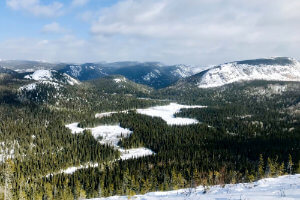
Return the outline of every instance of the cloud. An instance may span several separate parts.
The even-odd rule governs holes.
[[[11,9],[16,10],[23,10],[32,14],[36,16],[50,17],[54,17],[58,16],[62,14],[62,10],[63,4],[55,1],[50,4],[46,5],[44,5],[39,1],[41,0],[6,0],[6,3]]]
[[[144,59],[151,57],[168,61],[187,62],[209,64],[239,59],[260,57],[276,55],[285,55],[290,52],[294,52],[291,56],[296,55],[294,48],[296,44],[300,44],[299,38],[300,28],[299,19],[300,21],[300,2],[297,0],[274,0],[271,5],[268,0],[252,0],[247,2],[235,0],[162,0],[124,0],[108,8],[103,9],[97,21],[93,22],[91,29],[91,33],[96,37],[104,37],[112,42],[115,38],[127,40],[134,40],[135,46],[128,47],[128,51],[132,52],[132,57],[136,57],[132,49],[137,48],[144,50],[151,47],[152,52],[145,51]],[[128,41],[121,42],[126,45]]]
[[[133,60],[142,61],[160,61],[171,64],[180,63],[193,64],[204,66],[238,60],[272,56],[289,56],[300,59],[299,51],[300,41],[300,4],[299,0],[273,0],[271,5],[269,0],[252,0],[248,2],[237,0],[133,0],[122,0],[112,6],[106,7],[96,12],[87,9],[82,15],[76,14],[86,21],[91,34],[83,39],[73,36],[61,31],[62,27],[54,23],[44,26],[45,32],[60,32],[59,39],[52,39],[46,38],[39,40],[32,38],[9,40],[0,43],[0,54],[3,58],[16,59],[30,59],[56,61],[69,61],[80,62]],[[38,0],[23,0],[30,2],[36,2],[40,5]]]
[[[55,22],[48,24],[44,25],[43,29],[42,27],[42,32],[45,33],[66,33],[67,31],[66,29],[60,26],[57,22]]]
[[[86,5],[89,1],[90,0],[73,0],[71,4],[73,4],[71,5],[75,7],[82,6]]]

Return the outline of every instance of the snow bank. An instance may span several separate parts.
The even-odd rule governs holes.
[[[213,186],[206,189],[206,193],[204,193],[205,189],[201,186],[191,189],[184,189],[172,191],[164,192],[154,192],[148,193],[144,195],[137,195],[131,198],[137,200],[162,200],[166,199],[179,200],[227,200],[231,199],[234,200],[274,200],[278,199],[293,200],[300,199],[300,174],[295,175],[291,175],[283,176],[276,178],[269,178],[263,179],[253,183],[248,183],[230,184],[223,186]],[[98,198],[93,200],[126,200],[129,198],[125,196],[112,196],[114,197],[102,198]]]
[[[175,103],[170,103],[169,105],[163,106],[158,106],[152,107],[145,109],[137,109],[137,111],[138,113],[154,117],[160,117],[165,121],[166,121],[168,125],[186,125],[195,124],[199,122],[195,119],[187,118],[175,117],[174,114],[180,112],[181,109],[186,108],[202,108],[206,106],[194,106],[182,105]]]

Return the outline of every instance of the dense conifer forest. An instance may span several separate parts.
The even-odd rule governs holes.
[[[175,85],[161,90],[154,90],[144,86],[132,83],[120,86],[111,83],[115,77],[96,80],[73,86],[65,86],[59,89],[47,84],[38,85],[36,90],[23,91],[17,88],[32,82],[15,77],[3,77],[0,82],[0,145],[1,149],[0,178],[0,199],[77,199],[117,195],[126,195],[143,194],[150,191],[161,191],[203,185],[209,188],[210,185],[253,181],[265,177],[272,177],[285,174],[300,173],[300,117],[299,113],[300,93],[299,83],[285,83],[256,81],[242,83],[211,89],[180,88]],[[147,147],[156,154],[135,159],[119,160],[120,152],[110,146],[101,144],[87,131],[74,135],[65,125],[76,121],[80,127],[93,127],[106,124],[120,124],[121,127],[130,129],[133,133],[129,137],[120,139],[119,146],[126,148]],[[170,126],[160,118],[138,114],[134,109],[166,104],[173,102],[191,105],[206,105],[206,108],[183,109],[175,116],[195,118],[201,123],[184,126]],[[99,166],[80,169],[71,174],[59,173],[63,168],[95,163]],[[117,113],[100,118],[94,118],[97,112],[131,110],[127,113]],[[270,85],[279,85],[289,88],[284,92],[274,91]]]

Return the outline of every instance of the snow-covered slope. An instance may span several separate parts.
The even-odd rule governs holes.
[[[138,195],[131,198],[137,200],[163,200],[167,199],[178,200],[228,200],[232,199],[237,200],[274,200],[278,199],[293,200],[300,199],[300,174],[295,175],[291,175],[283,176],[276,178],[269,178],[263,179],[253,183],[230,184],[223,186],[214,186],[205,188],[201,186],[191,189],[184,189],[172,191],[164,192],[156,192],[148,193],[144,195]],[[125,196],[116,196],[112,197],[93,199],[96,200],[125,200],[129,198]]]
[[[79,82],[73,78],[68,75],[64,73],[60,73],[54,70],[37,70],[31,74],[27,75],[23,78],[28,79],[29,79],[37,81],[49,81],[59,83],[72,85],[79,84]]]
[[[231,83],[243,81],[259,80],[278,81],[300,81],[300,63],[296,60],[291,58],[281,57],[277,57],[275,58],[261,59],[241,61],[228,63],[220,65],[204,71],[198,74],[194,75],[193,79],[196,79],[196,85],[200,88],[204,88],[217,87],[225,85]]]

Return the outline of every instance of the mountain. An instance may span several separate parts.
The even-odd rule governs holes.
[[[0,66],[0,74],[6,74],[15,75],[18,73],[13,70],[5,68]]]
[[[143,96],[149,94],[153,91],[153,89],[144,85],[138,84],[132,81],[131,81],[123,76],[119,75],[113,75],[111,76],[107,76],[102,78],[91,80],[87,82],[86,83],[93,87],[95,91],[97,91],[101,93],[112,94],[119,94],[130,95],[135,94],[139,96]]]
[[[293,81],[300,82],[300,63],[296,60],[292,58],[282,57],[276,57],[274,58],[268,58],[251,60],[239,61],[222,64],[206,70],[187,78],[183,81],[178,83],[181,86],[185,84],[191,84],[200,88],[208,88],[217,87],[236,82],[249,81],[257,80],[274,81]]]
[[[24,72],[32,72],[36,70],[43,69],[53,69],[57,70],[66,66],[66,64],[62,63],[51,63],[43,61],[39,61],[21,60],[0,60],[0,66],[1,66],[8,69],[14,70],[14,71],[23,73]]]
[[[134,62],[118,62],[114,63],[104,63],[98,64],[92,63],[88,63],[80,65],[68,65],[58,71],[66,73],[75,78],[81,81],[83,81],[95,79],[110,75],[121,75],[132,81],[137,83],[142,84],[155,88],[161,88],[166,87],[174,83],[180,79],[193,75],[195,72],[199,71],[199,69],[184,65],[179,65],[165,66],[160,63],[156,62],[148,62],[144,63]]]
[[[79,82],[65,73],[61,73],[54,70],[38,70],[34,72],[23,77],[26,79],[28,79],[38,81],[48,81],[57,83],[66,84],[72,85],[79,84]]]
[[[87,64],[77,65],[68,65],[62,69],[58,70],[61,72],[68,74],[73,77],[81,81],[83,81],[95,79],[103,77],[108,75],[105,71],[106,68],[103,68],[101,65],[92,63],[85,63]]]
[[[62,86],[67,85],[71,85],[71,86],[80,84],[78,83],[80,82],[76,80],[70,76],[64,73],[61,73],[54,70],[38,70],[36,71],[28,74],[24,76],[24,79],[35,81],[32,83],[26,84],[20,87],[19,90],[23,92],[33,91],[38,92],[42,88],[43,90],[48,90],[48,89],[53,90],[59,90]]]

